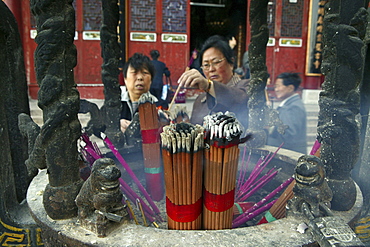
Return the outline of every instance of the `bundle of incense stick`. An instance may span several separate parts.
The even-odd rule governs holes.
[[[261,224],[271,222],[285,217],[286,215],[286,205],[288,200],[292,199],[294,195],[293,190],[293,188],[295,184],[295,180],[292,180],[291,182],[285,190],[270,209],[258,223],[259,224]]]
[[[295,184],[295,180],[293,180],[286,189],[280,196],[277,201],[258,223],[259,224],[261,224],[271,222],[278,219],[284,218],[286,215],[286,207],[287,201],[293,198],[294,196],[293,189]],[[309,154],[312,155],[316,155],[314,156],[320,157],[320,149],[321,145],[318,139],[317,138]]]
[[[268,202],[289,185],[294,181],[294,180],[293,176],[285,181],[279,186],[265,197],[254,205],[254,206],[250,208],[242,214],[237,217],[233,220],[232,227],[236,228],[240,226],[260,214],[268,210],[276,203],[278,199],[276,199],[270,202]]]
[[[267,171],[263,176],[262,173],[266,167],[275,156],[281,147],[280,145],[274,153],[270,153],[264,157],[260,157],[253,169],[247,179],[246,175],[250,160],[251,156],[251,151],[249,154],[247,162],[244,162],[245,156],[246,147],[244,148],[244,152],[240,171],[237,184],[237,189],[235,199],[238,202],[243,202],[246,200],[264,186],[276,176],[280,170],[273,167]]]
[[[203,198],[204,202],[203,213],[203,228],[208,230],[227,229],[232,228],[233,210],[237,169],[238,166],[239,152],[238,144],[240,143],[241,127],[239,123],[231,113],[226,112],[225,114],[219,113],[204,118],[204,125],[206,133],[206,140],[210,147],[209,151],[205,152],[204,187],[204,191]]]
[[[163,182],[162,177],[162,171],[160,151],[159,130],[159,124],[158,115],[155,103],[155,98],[149,93],[145,93],[140,96],[139,101],[139,112],[140,126],[142,138],[142,145],[144,161],[144,168],[146,179],[146,188],[148,192],[151,196],[154,201],[159,201],[163,198],[164,194]]]
[[[161,134],[163,162],[164,166],[164,174],[166,190],[166,207],[168,219],[168,229],[185,230],[192,230],[201,229],[202,209],[202,179],[204,139],[204,129],[200,126],[183,122],[176,124],[165,126]]]
[[[88,133],[82,133],[80,138],[79,145],[79,150],[86,162],[88,162],[91,167],[95,161],[96,160],[100,158],[103,158],[103,156],[100,150],[95,142],[92,142],[87,134]]]

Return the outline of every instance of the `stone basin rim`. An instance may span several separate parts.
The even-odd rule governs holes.
[[[304,222],[305,218],[293,217],[289,217],[266,224],[241,228],[220,230],[190,230],[192,231],[159,229],[152,227],[146,227],[131,223],[122,225],[104,238],[99,238],[93,233],[79,226],[77,222],[77,218],[73,218],[65,220],[54,220],[47,216],[42,203],[42,192],[48,182],[46,170],[42,170],[34,179],[30,184],[27,195],[27,200],[31,215],[39,226],[43,231],[43,237],[46,247],[49,242],[53,246],[100,246],[104,247],[133,246],[147,246],[155,244],[162,246],[187,246],[191,245],[202,246],[301,246],[315,242],[309,230],[302,234],[297,231],[298,225]],[[334,211],[335,215],[341,217],[344,221],[348,223],[358,215],[362,206],[362,195],[357,185],[357,190],[358,194],[355,206],[351,210],[343,212]],[[300,157],[302,154],[287,150],[281,149],[275,158],[291,163]],[[266,146],[259,149],[256,153],[274,152],[277,148]]]

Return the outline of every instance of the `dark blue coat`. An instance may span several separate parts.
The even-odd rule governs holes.
[[[168,77],[170,76],[170,72],[166,66],[166,64],[160,61],[156,60],[152,60],[152,62],[155,68],[155,73],[153,79],[152,77],[152,81],[151,88],[162,89],[163,85],[163,76],[164,74],[167,78]]]
[[[305,154],[307,153],[306,127],[307,123],[306,111],[303,103],[299,95],[295,94],[286,101],[282,107],[278,106],[277,110],[279,113],[279,117],[285,125],[288,125],[288,127],[283,135],[278,132],[275,127],[271,130],[268,139],[267,144],[273,146],[280,146],[284,142],[283,148],[299,152]]]

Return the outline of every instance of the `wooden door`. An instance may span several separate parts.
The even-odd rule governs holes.
[[[307,35],[308,1],[300,0],[273,0],[269,2],[268,11],[268,20],[270,35],[269,43],[267,49],[267,61],[266,61],[272,81],[281,73],[286,72],[296,72],[301,73],[302,78],[305,74],[305,67]]]
[[[101,68],[102,62],[100,43],[100,29],[102,18],[101,0],[75,0],[76,22],[76,34],[74,43],[77,49],[77,65],[75,68],[75,78],[81,98],[96,98],[100,99],[104,98],[101,74]]]
[[[267,19],[269,30],[269,41],[266,50],[266,64],[273,84],[273,82],[277,75],[284,72],[296,72],[300,73],[303,80],[302,87],[304,87],[305,69],[307,38],[307,29],[309,5],[309,1],[299,0],[270,0],[268,4]],[[248,37],[250,32],[250,28],[248,25],[247,28]],[[247,43],[251,42],[248,39]]]
[[[101,76],[101,68],[102,62],[100,46],[100,29],[102,13],[101,10],[101,0],[77,0],[73,2],[76,13],[76,28],[74,44],[76,45],[77,51],[77,65],[74,69],[75,77],[75,82],[80,93],[81,98],[94,98],[101,99],[104,97],[103,92],[103,86]],[[33,39],[37,36],[35,18],[31,15],[29,3],[22,6],[23,21],[24,27],[23,38],[27,79],[29,83],[29,89],[30,97],[37,100],[37,93],[39,89],[37,84],[34,67],[34,53],[37,45]]]
[[[189,46],[190,16],[188,13],[190,6],[190,2],[186,0],[161,0],[157,1],[151,0],[133,0],[128,3],[126,10],[128,19],[127,24],[127,49],[126,53],[128,58],[136,52],[140,52],[150,57],[149,53],[153,49],[157,49],[160,53],[159,61],[165,62],[171,73],[172,82],[178,81],[177,80],[185,70],[189,59]]]

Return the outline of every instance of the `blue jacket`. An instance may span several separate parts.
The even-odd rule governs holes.
[[[303,103],[299,95],[296,94],[287,99],[287,101],[280,107],[276,108],[279,113],[279,117],[285,125],[288,125],[288,127],[283,135],[278,132],[274,126],[272,129],[268,137],[267,144],[273,146],[280,146],[284,142],[283,148],[306,154],[307,152],[306,127],[307,123],[306,111]]]

